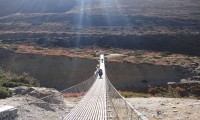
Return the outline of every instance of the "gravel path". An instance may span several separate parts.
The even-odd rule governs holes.
[[[150,98],[128,98],[127,100],[138,110],[145,115],[151,120],[199,120],[200,118],[200,100],[193,99],[177,98],[166,98],[156,97],[152,97]]]
[[[5,105],[20,106],[19,108],[18,106],[18,119],[21,120],[58,120],[62,119],[63,115],[67,114],[70,106],[68,106],[65,104],[64,103],[60,104],[52,104],[41,102],[35,102],[33,101],[38,99],[31,96],[25,95],[27,96],[14,96],[10,98],[0,100],[0,105]],[[32,102],[34,103],[31,103]]]

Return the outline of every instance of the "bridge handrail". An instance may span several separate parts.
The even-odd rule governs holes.
[[[97,74],[94,74],[93,76],[86,80],[80,83],[70,87],[61,91],[58,92],[63,93],[68,90],[74,88],[83,84],[91,80],[93,80],[94,83],[95,78],[96,80]],[[91,83],[91,85],[90,88],[92,85]],[[85,92],[86,92],[86,91],[85,90]]]
[[[83,84],[91,80],[91,81],[95,82],[94,81],[97,76],[97,74],[94,74],[93,76],[86,80],[78,84],[71,87],[58,92],[58,93],[45,96],[41,98],[39,98],[30,102],[26,103],[16,106],[15,106],[18,110],[19,113],[17,114],[21,115],[17,117],[19,117],[19,119],[25,120],[26,118],[26,116],[22,109],[24,108],[22,107],[29,104],[42,103],[48,103],[48,102],[43,100],[48,99],[48,101],[49,101],[53,104],[55,101],[52,99],[51,98],[55,96],[62,96],[62,94],[65,93],[63,92],[73,88],[78,86],[79,85]],[[32,91],[36,91],[38,90],[34,90]],[[89,86],[90,87],[93,85]]]
[[[113,90],[114,88],[114,90],[122,99],[128,106],[129,104],[129,106],[138,116],[141,120],[147,120],[149,119],[137,110],[136,109],[136,108],[131,105],[124,97],[120,94],[112,84],[108,78],[106,74],[106,78],[108,82],[112,88]]]
[[[34,101],[31,101],[31,102],[20,105],[16,106],[17,107],[21,107],[28,104],[33,103],[37,101],[39,101],[49,97],[55,96],[55,94],[50,94],[52,95],[48,95],[44,97],[38,99]],[[98,74],[94,74],[93,76],[86,80],[78,84],[68,88],[58,92],[63,93],[63,91],[70,89],[84,83],[90,80],[94,77],[94,79],[97,75]],[[36,91],[38,90],[33,90]]]

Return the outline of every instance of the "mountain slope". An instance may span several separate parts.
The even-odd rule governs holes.
[[[0,40],[2,40],[6,43],[23,43],[22,38],[36,38],[47,43],[51,41],[57,41],[56,43],[64,47],[92,45],[112,47],[116,47],[132,49],[142,49],[163,51],[167,51],[186,54],[199,55],[200,48],[198,47],[200,43],[200,0],[130,0],[56,0],[0,0]],[[73,41],[77,43],[71,45],[69,41]],[[35,43],[37,40],[33,40]]]
[[[5,16],[18,13],[56,13],[65,12],[71,9],[75,6],[76,2],[75,0],[0,0],[0,16]]]

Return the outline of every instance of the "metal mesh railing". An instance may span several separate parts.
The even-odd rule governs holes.
[[[149,120],[146,117],[139,112],[127,101],[125,99],[115,88],[111,83],[107,77],[106,75],[107,83],[108,105],[108,116],[113,120]]]
[[[34,90],[30,92],[36,95],[33,97],[28,94],[25,102],[24,103],[17,106],[16,105],[17,111],[17,115],[16,120],[40,120],[38,119],[47,120],[62,120],[66,114],[68,114],[73,107],[78,103],[91,87],[95,81],[96,77],[97,79],[97,74],[95,74],[90,78],[88,79],[83,82],[69,88],[61,91],[59,92],[53,92],[51,91],[47,94],[41,96],[41,94],[37,96],[37,92],[33,92],[37,90]],[[6,120],[13,120],[14,117],[10,116],[12,117],[6,117]],[[68,102],[74,105],[70,105],[66,102]],[[24,96],[25,97],[26,97],[26,95]],[[65,101],[62,100],[64,99]]]
[[[75,95],[76,94],[80,95],[84,95],[84,93],[88,91],[91,87],[95,81],[97,77],[97,74],[94,74],[92,77],[85,81],[69,88],[64,90],[60,91],[62,94],[66,94],[65,98],[66,97],[67,97],[71,95],[73,96],[73,93]]]
[[[65,100],[68,102],[74,103],[74,105],[69,108],[71,109],[68,109],[68,114],[72,108],[77,104],[78,104],[78,103],[88,91],[91,88],[97,77],[97,76],[96,72],[93,76],[83,82],[80,83],[76,85],[61,91],[60,91],[62,94]]]
[[[73,103],[75,99],[77,104],[81,99],[88,91],[91,87],[95,81],[97,77],[97,74],[94,74],[92,77],[85,81],[62,91],[53,93],[49,93],[49,95],[33,97],[31,99],[30,96],[26,100],[31,102],[26,102],[26,103],[17,107],[18,111],[18,115],[17,120],[35,120],[39,119],[46,120],[62,120],[70,111],[75,105],[70,107],[66,106],[66,102],[71,100],[73,101]],[[146,117],[139,112],[128,102],[125,99],[114,87],[106,76],[106,81],[107,101],[107,117],[112,120],[148,120]],[[58,112],[54,110],[59,109],[61,110]],[[64,98],[66,101],[65,101],[63,101],[63,96]],[[12,117],[9,119],[11,120],[14,118]],[[35,109],[36,107],[34,106],[39,106]]]

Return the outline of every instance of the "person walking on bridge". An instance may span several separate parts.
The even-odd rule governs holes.
[[[102,68],[101,70],[100,68],[98,72],[100,78],[101,80],[103,73]]]
[[[101,59],[101,60],[103,64],[103,59]]]

